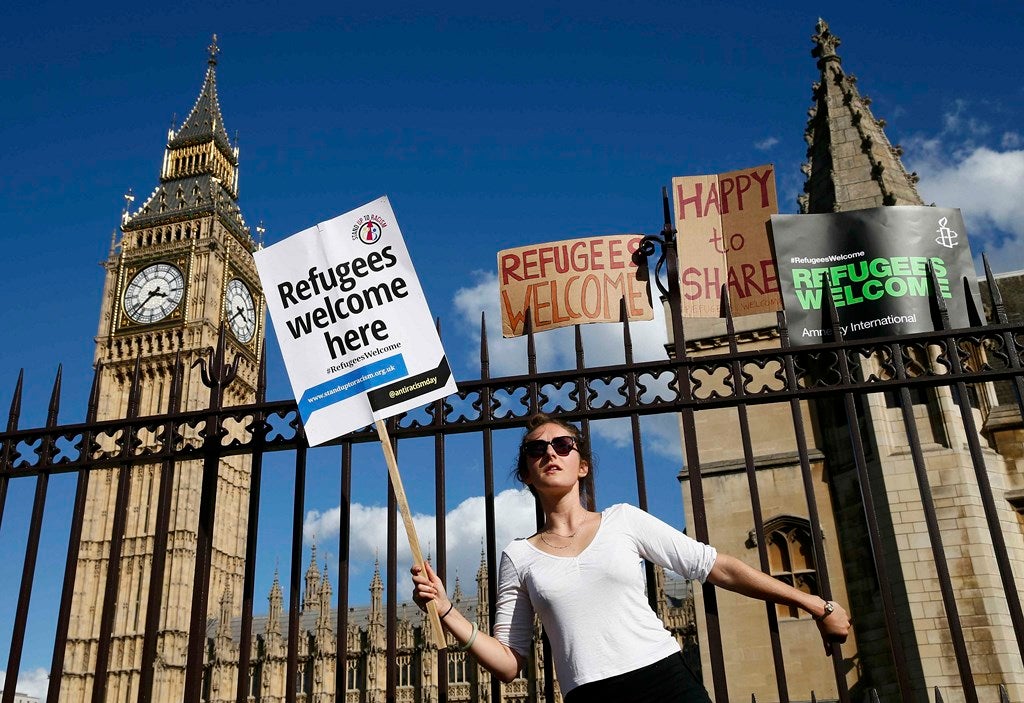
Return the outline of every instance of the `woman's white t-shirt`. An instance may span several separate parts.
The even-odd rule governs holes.
[[[501,553],[494,636],[525,657],[529,654],[535,610],[551,642],[555,668],[563,695],[580,685],[641,668],[679,651],[678,644],[647,602],[643,559],[647,559],[687,578],[705,581],[715,562],[717,550],[695,540],[645,512],[628,504],[617,504],[603,511],[601,523],[591,543],[578,556],[566,557],[544,553],[524,539],[516,539]]]

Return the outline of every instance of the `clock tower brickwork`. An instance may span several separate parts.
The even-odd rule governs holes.
[[[124,211],[120,236],[105,262],[106,276],[95,356],[102,377],[97,420],[125,418],[133,372],[138,359],[141,372],[140,416],[167,414],[176,354],[186,370],[180,410],[191,411],[208,407],[210,397],[193,362],[208,358],[223,324],[227,331],[229,358],[238,356],[237,378],[225,389],[224,406],[255,402],[259,355],[262,351],[264,304],[252,255],[256,245],[238,207],[238,149],[229,141],[221,116],[216,87],[217,44],[214,36],[204,82],[193,109],[180,127],[169,131],[158,187],[135,212]],[[161,467],[153,464],[133,466],[105,699],[113,701],[137,700]],[[118,479],[117,469],[94,472],[90,480],[61,690],[61,700],[82,701],[91,699]],[[194,461],[176,464],[167,548],[153,699],[180,700],[182,696],[195,562],[202,464]],[[250,478],[249,457],[230,457],[220,462],[210,590],[210,616],[216,617],[218,601],[240,604]]]

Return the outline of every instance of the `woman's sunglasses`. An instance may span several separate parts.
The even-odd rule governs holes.
[[[528,440],[523,443],[522,448],[525,455],[531,458],[539,458],[545,456],[549,445],[553,448],[557,455],[562,457],[566,456],[574,449],[576,449],[576,441],[574,437],[570,436],[558,436],[549,441],[545,440]]]

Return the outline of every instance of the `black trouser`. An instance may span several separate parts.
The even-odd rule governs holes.
[[[608,678],[583,684],[569,692],[564,698],[565,703],[659,703],[667,701],[710,703],[710,699],[705,689],[686,665],[680,652],[645,667]]]

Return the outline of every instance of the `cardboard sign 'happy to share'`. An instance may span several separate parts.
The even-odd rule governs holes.
[[[423,559],[391,445],[383,420],[447,396],[457,390],[444,351],[389,200],[386,196],[303,231],[253,254],[309,445],[314,446],[375,423],[407,532],[414,561],[422,565]],[[447,645],[432,601],[430,610],[439,649]]]

